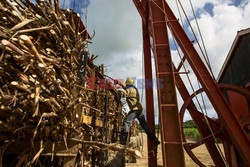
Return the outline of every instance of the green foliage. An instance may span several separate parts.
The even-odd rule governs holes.
[[[195,125],[193,120],[189,120],[183,123],[183,128],[196,128],[196,125]]]
[[[195,140],[196,141],[200,139],[201,138],[200,133],[199,133],[197,128],[184,128],[184,134],[186,138],[186,139]]]
[[[160,130],[160,128],[158,124],[156,125],[155,126],[155,133],[158,133]],[[139,132],[144,132],[144,130],[140,125],[139,128]]]
[[[196,141],[200,139],[201,137],[199,132],[195,125],[193,120],[189,120],[185,122],[184,121],[183,125],[185,138],[190,140],[194,140]],[[158,133],[160,129],[159,125],[155,125],[155,132]],[[144,132],[144,131],[141,126],[139,126],[139,130],[140,132]]]
[[[189,120],[183,123],[184,133],[186,139],[195,140],[197,141],[198,140],[201,138],[200,134],[197,128],[196,127],[196,126],[193,120]]]

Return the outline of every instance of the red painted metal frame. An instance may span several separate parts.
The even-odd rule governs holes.
[[[197,126],[202,136],[205,137],[211,135],[211,133],[208,133],[206,124],[204,124],[204,121],[202,121],[199,116],[198,118],[196,113],[200,114],[199,113],[195,108],[195,106],[192,102],[192,105],[188,106],[188,108],[193,119],[196,123]],[[218,166],[225,166],[223,161],[215,145],[214,141],[210,141],[206,143],[205,143],[210,153],[211,154],[215,164]],[[178,73],[176,73],[176,81],[177,87],[179,90],[183,99],[187,99],[190,96],[187,89],[186,89],[185,85],[182,80]],[[134,2],[142,18],[144,24],[145,24],[147,16],[145,15],[147,15],[143,6],[138,0],[134,0]],[[149,160],[149,166],[151,166],[151,164],[154,164],[154,159],[153,161],[151,157]],[[144,31],[144,36],[145,34],[145,29]],[[196,160],[197,164],[201,165],[197,162]]]
[[[145,80],[150,81],[145,83],[146,102],[147,116],[147,121],[154,134],[155,132],[154,108],[153,89],[153,85],[150,85],[150,84],[152,80],[152,71],[151,52],[150,35],[148,27],[149,27],[149,1],[145,0],[140,1],[138,0],[133,0],[136,6],[142,17],[143,38],[144,63],[145,76]],[[157,166],[157,151],[152,142],[151,142],[148,137],[148,165],[149,167],[153,167]]]
[[[180,130],[180,126],[175,88],[175,84],[173,68],[172,63],[168,38],[167,26],[165,16],[159,9],[155,4],[156,2],[159,6],[164,7],[164,0],[157,1],[155,0],[149,3],[150,14],[149,18],[150,22],[148,28],[150,32],[150,36],[152,37],[154,45],[152,47],[154,52],[156,69],[158,79],[161,79],[162,84],[162,88],[158,90],[158,99],[160,115],[161,137],[162,138],[163,162],[164,166],[185,166],[183,147],[182,142],[182,138]],[[142,17],[142,19],[146,24],[148,17],[147,19],[147,14],[145,11],[145,6],[138,0],[133,0],[138,10]],[[148,2],[147,0],[143,3]]]
[[[198,54],[194,48],[192,44],[182,28],[177,20],[167,3],[165,2],[165,11],[168,22],[168,26],[171,30],[174,36],[182,50],[194,72],[196,75],[210,100],[218,115],[229,136],[239,152],[246,165],[250,166],[250,143],[247,136],[242,128],[240,124],[233,114],[232,110],[228,105],[224,97],[216,83],[211,76]]]
[[[144,62],[145,78],[146,80],[145,85],[146,101],[147,121],[154,134],[155,132],[154,108],[153,95],[153,87],[152,89],[153,83],[150,86],[150,84],[152,80],[152,73],[151,60],[150,39],[148,35],[146,35],[143,37],[144,43],[143,41],[144,53]],[[153,145],[152,141],[148,138],[148,165],[149,167],[153,167],[157,166],[157,155],[156,153],[157,151],[155,147],[153,147]]]
[[[150,37],[148,31],[147,26],[148,28],[148,18],[143,24],[143,39],[144,59],[144,63],[145,78],[146,80],[145,85],[146,101],[147,117],[147,121],[154,134],[155,132],[155,126],[154,107],[154,98],[153,93],[152,72],[151,53]],[[148,165],[149,167],[153,167],[157,166],[157,151],[155,147],[153,147],[153,144],[151,140],[150,141],[148,136]],[[147,3],[145,3],[146,13],[147,16],[148,14],[148,7]]]
[[[204,141],[204,139],[208,139],[210,138],[210,140],[206,140],[206,142],[205,143],[212,158],[216,166],[225,166],[224,162],[219,159],[221,159],[221,155],[215,152],[217,151],[214,147],[213,149],[214,142],[213,138],[211,138],[211,135],[206,137],[205,138],[204,131],[203,130],[207,129],[207,124],[203,121],[204,117],[200,112],[197,112],[193,109],[194,105],[192,101],[192,98],[200,93],[204,91],[204,89],[202,88],[198,90],[191,95],[189,96],[187,91],[186,93],[185,88],[186,90],[184,83],[180,84],[181,80],[181,79],[178,74],[176,78],[177,84],[177,86],[182,96],[185,101],[180,111],[180,116],[182,120],[184,116],[185,109],[188,109],[193,119],[203,138]],[[237,162],[236,153],[231,140],[229,136],[224,132],[223,127],[222,130],[218,121],[216,121],[216,122],[207,117],[208,121],[210,125],[213,130],[214,134],[218,133],[216,136],[218,138],[223,142],[224,150],[226,157],[227,162],[229,166],[235,167],[239,166],[237,164],[242,162]],[[250,101],[250,93],[247,89],[241,88],[237,86],[226,84],[220,84],[218,85],[220,89],[226,92],[231,92],[238,93],[236,94],[243,96],[239,99],[245,98],[239,103],[241,104],[242,102],[246,102],[246,100]],[[241,108],[239,105],[238,108],[232,109],[233,109],[234,113],[235,114],[241,118],[242,118],[241,122],[240,122],[242,127],[244,127],[244,123],[247,124],[249,117],[249,113],[248,108],[243,111],[238,109],[240,108],[243,109],[245,107]],[[192,159],[200,166],[204,166],[195,156],[191,151],[192,147],[188,144],[185,144],[184,146],[187,152]],[[219,133],[221,129],[223,133]],[[236,101],[237,100],[232,101],[235,103]],[[200,121],[202,122],[197,122],[196,120]],[[205,133],[207,133],[206,130]],[[200,128],[202,127],[203,129]]]
[[[153,50],[155,59],[156,71],[156,76],[160,81],[162,83],[162,87],[158,91],[159,116],[160,120],[161,136],[162,142],[163,164],[164,166],[179,167],[185,166],[184,153],[182,140],[182,136],[180,126],[180,122],[178,113],[177,94],[176,96],[175,81],[174,72],[170,50],[170,46],[169,42],[167,24],[165,14],[158,7],[164,9],[164,4],[165,0],[150,0],[150,11],[151,29],[151,33],[153,44]]]
[[[212,103],[218,114],[230,137],[228,140],[230,145],[231,139],[237,148],[240,153],[241,157],[244,159],[245,165],[249,165],[249,160],[246,158],[249,157],[249,141],[248,139],[236,118],[234,117],[233,113],[228,105],[225,100],[215,81],[214,81],[191,43],[172,12],[165,0],[164,2],[164,6],[159,5],[161,9],[157,9],[152,7],[152,1],[150,4],[151,14],[157,10],[162,12],[167,17],[169,26],[172,31],[174,36],[179,44],[184,54],[184,59],[187,59],[201,83]],[[188,107],[188,108],[192,117],[196,124],[203,137],[208,136],[212,134],[206,131],[207,128],[205,123],[197,116],[198,111],[195,108],[192,101]],[[208,141],[210,142],[205,143],[216,166],[225,166],[225,165],[213,141]],[[190,96],[185,86],[178,73],[175,78],[177,83],[176,84],[184,100]],[[143,6],[139,0],[133,0],[138,10],[142,17],[144,24],[148,16],[147,15]],[[154,24],[148,26],[151,31],[150,35],[154,38],[157,34],[161,35],[163,29],[168,29],[165,27],[158,28],[159,31],[154,31]],[[169,164],[169,160],[166,159],[163,152],[164,165]],[[230,152],[225,154],[233,154],[234,150],[229,148]],[[160,66],[159,65],[156,59],[156,67]],[[155,1],[153,2],[159,3],[164,1]],[[160,17],[160,14],[158,13],[156,17]],[[157,44],[154,48],[157,50]],[[154,21],[151,16],[151,21]],[[155,55],[158,56],[156,51]],[[168,132],[162,132],[163,134]],[[238,140],[238,135],[240,136]],[[159,68],[156,69],[159,70]],[[233,127],[230,126],[233,125]]]
[[[211,132],[207,130],[209,128],[204,120],[203,115],[197,110],[193,101],[192,100],[193,96],[190,95],[181,78],[180,75],[176,75],[176,81],[177,85],[176,85],[179,91],[182,98],[183,99],[185,99],[185,103],[184,103],[182,108],[187,108],[201,135],[204,138],[208,136],[211,136]],[[209,141],[206,143],[205,144],[208,150],[215,165],[218,166],[222,167],[225,166],[224,162],[215,144],[214,140],[210,141]],[[181,122],[183,122],[182,118],[184,117],[184,111],[183,113],[181,108],[180,114]],[[213,126],[218,126],[214,121],[207,118],[210,122],[208,123],[212,124],[216,124]],[[194,160],[197,164],[201,166],[198,161],[198,163]],[[184,105],[187,104],[187,106]],[[198,93],[197,91],[196,94]],[[187,151],[186,147],[185,148]]]

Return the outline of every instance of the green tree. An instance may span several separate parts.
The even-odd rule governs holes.
[[[183,123],[183,128],[196,128],[196,126],[193,120],[189,120]]]

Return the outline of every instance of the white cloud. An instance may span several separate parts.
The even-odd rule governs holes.
[[[124,79],[129,76],[135,76],[141,79],[142,73],[142,43],[141,20],[136,8],[131,0],[92,0],[88,8],[88,30],[91,34],[94,29],[96,34],[90,47],[92,53],[99,56],[95,63],[98,64],[103,64],[108,66],[108,74],[115,78],[122,78]],[[199,15],[198,20],[212,66],[212,67],[216,77],[225,59],[237,32],[242,29],[250,27],[249,17],[250,19],[250,0],[242,0],[240,5],[236,6],[231,5],[236,1],[220,0],[192,0],[195,11],[199,10]],[[181,1],[189,17],[193,18],[189,2],[190,1]],[[213,15],[209,14],[203,9],[206,3],[212,4]],[[179,15],[176,6],[175,1],[169,1],[170,5],[178,19]],[[196,27],[193,19],[191,22],[194,27]],[[193,74],[191,76],[192,80],[196,80]]]
[[[88,10],[88,28],[91,33],[93,29],[97,33],[93,40],[94,44],[90,47],[94,53],[100,55],[100,59],[100,63],[107,62],[107,59],[115,56],[119,57],[119,54],[126,54],[130,52],[138,49],[141,45],[141,19],[132,1],[116,0],[93,0]]]
[[[206,46],[209,58],[210,58],[213,70],[216,76],[218,75],[220,68],[221,68],[233,41],[238,31],[250,27],[250,23],[248,20],[250,16],[250,12],[249,11],[250,5],[249,3],[244,6],[238,7],[233,6],[226,3],[222,3],[224,4],[215,5],[213,10],[214,14],[213,16],[206,13],[203,13],[198,20]],[[196,27],[194,19],[191,26]],[[198,34],[197,32],[196,30],[196,34]]]

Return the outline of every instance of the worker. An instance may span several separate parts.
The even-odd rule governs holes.
[[[160,142],[150,128],[145,119],[145,117],[143,111],[142,105],[140,102],[139,94],[138,90],[134,85],[134,81],[132,78],[128,78],[123,85],[119,81],[115,80],[115,84],[117,84],[121,85],[124,90],[120,91],[121,95],[126,98],[127,103],[130,109],[130,110],[126,116],[123,123],[123,130],[120,137],[120,143],[124,145],[126,145],[128,135],[132,122],[137,118],[141,126],[145,131],[149,138],[156,147],[160,144]]]

